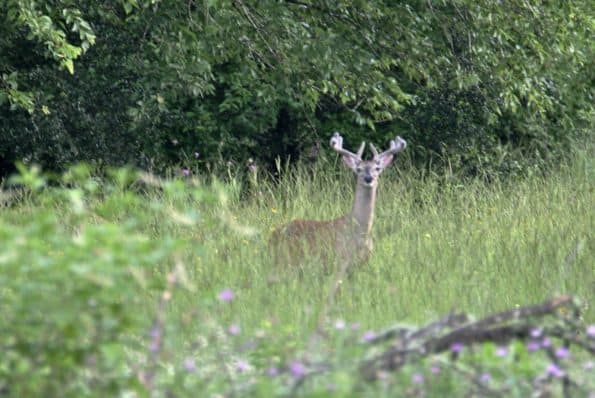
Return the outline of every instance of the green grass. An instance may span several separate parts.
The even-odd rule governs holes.
[[[451,175],[398,171],[398,165],[381,176],[374,228],[374,252],[369,263],[359,265],[349,279],[344,280],[331,312],[333,317],[360,323],[362,327],[376,328],[398,321],[419,323],[453,310],[461,310],[478,315],[539,301],[556,294],[572,294],[584,300],[585,320],[595,321],[595,251],[594,168],[592,157],[584,155],[546,175],[504,182],[463,181]],[[95,198],[86,222],[99,223],[107,220],[123,222],[131,215],[142,215],[137,231],[158,240],[170,237],[181,238],[185,243],[181,260],[188,278],[187,286],[172,303],[173,310],[181,312],[190,311],[200,297],[212,296],[225,287],[232,288],[238,297],[233,307],[219,315],[227,322],[234,320],[247,329],[255,329],[271,322],[304,337],[311,333],[320,310],[326,303],[335,275],[327,273],[316,259],[304,261],[303,273],[292,272],[291,267],[271,262],[267,240],[274,228],[294,218],[332,219],[350,210],[353,188],[350,173],[339,163],[322,163],[312,169],[299,169],[285,176],[278,185],[260,181],[244,196],[237,181],[226,184],[217,183],[212,205],[197,207],[189,194],[169,195],[149,188],[144,201],[132,200],[126,192],[111,197],[109,204]],[[45,203],[41,200],[4,211],[3,216],[17,220],[35,212],[28,206],[53,206],[53,211],[60,214],[66,225],[81,222],[63,202]],[[180,220],[183,209],[199,220],[197,224]],[[152,211],[158,205],[167,207],[165,211]]]
[[[419,172],[406,165],[399,169],[400,160],[381,177],[374,229],[374,251],[369,263],[360,265],[348,276],[342,276],[336,296],[330,293],[338,277],[315,259],[306,259],[299,270],[272,261],[267,242],[272,229],[294,218],[331,219],[349,210],[352,198],[352,176],[337,162],[324,162],[285,173],[277,184],[254,178],[247,193],[235,177],[224,183],[199,179],[156,182],[149,177],[132,183],[124,170],[118,171],[110,186],[90,178],[84,168],[73,170],[69,189],[50,189],[40,194],[28,194],[24,200],[2,210],[1,232],[23,227],[34,239],[24,255],[16,250],[0,257],[0,264],[30,262],[38,265],[68,263],[75,276],[92,282],[84,297],[93,297],[94,283],[99,290],[110,286],[111,273],[101,278],[101,264],[148,264],[151,277],[133,276],[143,283],[124,285],[133,308],[124,309],[140,316],[143,334],[135,330],[131,337],[147,345],[147,332],[156,315],[157,304],[165,289],[170,294],[160,314],[174,325],[167,333],[167,354],[161,359],[176,362],[193,352],[201,339],[221,342],[214,354],[216,358],[228,343],[217,337],[232,324],[241,327],[240,335],[269,339],[270,353],[250,359],[265,368],[270,361],[281,364],[285,359],[299,357],[318,326],[330,328],[340,319],[350,328],[356,323],[355,339],[366,330],[377,330],[395,323],[423,324],[454,310],[481,316],[497,311],[534,303],[559,294],[569,294],[581,299],[584,325],[595,323],[595,252],[594,167],[592,154],[585,150],[547,174],[506,181],[465,180],[449,174]],[[5,298],[31,297],[16,281],[13,286],[0,291]],[[226,287],[233,290],[235,297],[231,303],[217,303],[217,294]],[[101,243],[76,241],[90,229]],[[65,238],[55,237],[51,217],[56,217]],[[177,276],[180,288],[168,287],[165,281],[172,272]],[[326,347],[332,350],[343,341],[340,335]],[[6,281],[13,277],[18,270],[5,268]],[[112,236],[121,233],[139,235],[139,240],[129,241],[129,236]],[[119,278],[127,276],[116,266],[111,272]],[[99,268],[85,269],[85,262],[96,262]],[[44,247],[44,228],[52,233]],[[76,286],[72,286],[68,297],[77,297]],[[82,250],[92,250],[91,257],[85,257]],[[53,281],[59,280],[59,274],[49,274]],[[349,377],[340,372],[333,377]]]
[[[381,178],[374,230],[374,253],[369,263],[361,265],[342,285],[331,311],[332,317],[360,323],[367,328],[377,328],[395,321],[422,322],[453,310],[461,310],[478,315],[539,301],[558,294],[572,294],[584,300],[584,318],[591,322],[595,319],[595,264],[593,172],[593,160],[585,156],[571,164],[562,166],[545,177],[537,176],[515,181],[499,182],[461,181],[449,175],[422,175],[418,173],[388,172]],[[185,262],[193,276],[191,284],[197,288],[197,294],[212,294],[214,290],[229,286],[238,294],[237,304],[222,316],[252,329],[270,321],[305,337],[313,330],[319,310],[325,305],[334,276],[323,271],[321,263],[305,261],[302,275],[288,271],[288,267],[270,262],[266,241],[271,229],[294,218],[331,219],[350,209],[352,193],[351,177],[336,164],[324,164],[333,171],[324,173],[321,166],[313,171],[299,170],[278,186],[258,185],[249,197],[241,200],[232,194],[229,206],[231,217],[257,231],[254,235],[242,236],[234,233],[234,227],[205,232],[189,231],[189,238],[207,244],[203,257],[188,256]]]

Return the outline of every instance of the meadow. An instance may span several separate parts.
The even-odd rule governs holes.
[[[3,188],[0,227],[0,303],[4,359],[0,359],[0,390],[8,396],[100,396],[107,392],[122,396],[190,396],[198,390],[208,396],[332,395],[343,396],[432,396],[431,392],[484,394],[472,381],[457,382],[456,376],[423,390],[418,373],[428,378],[430,363],[418,364],[401,376],[386,376],[381,383],[370,385],[356,381],[357,359],[371,355],[360,342],[394,324],[423,325],[456,310],[479,316],[540,302],[563,293],[577,298],[577,324],[595,341],[591,325],[595,323],[595,224],[594,195],[595,169],[591,149],[583,149],[551,170],[508,179],[463,178],[448,171],[418,171],[401,158],[381,176],[373,235],[375,248],[371,259],[345,275],[324,266],[319,260],[305,258],[300,268],[274,263],[266,241],[274,228],[294,218],[331,219],[347,212],[352,204],[353,178],[334,158],[289,170],[279,165],[277,182],[263,175],[229,171],[222,178],[194,175],[162,178],[125,169],[112,170],[107,177],[98,178],[86,165],[76,166],[60,177],[48,177],[35,168],[21,167],[21,174]],[[530,379],[545,371],[549,356],[530,361],[522,344],[510,346],[517,359],[500,359],[493,344],[481,351],[497,369],[491,386],[506,388],[509,395],[523,396],[536,385],[510,386],[510,374],[519,374],[519,365]],[[588,351],[573,356],[581,371],[575,379],[587,383],[581,393],[590,393]],[[303,373],[327,373],[328,379],[303,383]],[[308,367],[319,360],[329,368]],[[470,373],[487,374],[472,365]]]

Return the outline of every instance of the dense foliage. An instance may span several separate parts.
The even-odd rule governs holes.
[[[463,0],[390,2],[378,1],[271,1],[221,0],[179,2],[163,0],[68,1],[7,0],[0,4],[0,168],[3,175],[17,159],[55,169],[82,158],[101,165],[132,164],[161,171],[166,166],[207,167],[222,159],[239,162],[251,157],[270,165],[276,156],[298,158],[325,141],[333,130],[339,129],[351,140],[367,139],[380,143],[399,133],[410,141],[414,158],[421,163],[444,160],[459,171],[495,173],[526,170],[560,154],[568,140],[588,138],[593,129],[593,19],[590,1],[543,2],[537,1],[507,3]]]

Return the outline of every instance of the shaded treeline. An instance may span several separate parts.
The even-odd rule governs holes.
[[[79,2],[11,0],[0,4],[0,176],[9,173],[15,161],[35,162],[50,170],[84,159],[99,166],[128,164],[160,172],[171,167],[201,170],[228,161],[241,165],[250,157],[270,168],[276,158],[315,158],[335,129],[341,131],[351,143],[364,139],[382,144],[398,134],[411,142],[409,154],[417,165],[444,164],[464,174],[495,174],[524,173],[559,158],[570,143],[589,138],[594,125],[591,5],[587,0],[559,3],[515,2],[503,5],[490,1],[401,2],[389,5],[383,1],[191,1],[117,0],[99,3],[85,0]]]

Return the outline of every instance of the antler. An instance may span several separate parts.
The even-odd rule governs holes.
[[[374,156],[374,161],[388,155],[394,155],[399,152],[405,149],[407,144],[406,141],[399,136],[398,135],[395,139],[390,141],[390,145],[389,149],[379,154],[374,145],[370,144],[371,149]]]
[[[343,148],[343,137],[336,131],[331,138],[330,142],[330,146],[336,151],[342,155],[355,158],[361,161],[361,157],[363,153],[365,146],[365,142],[362,142],[358,150],[355,154]]]

